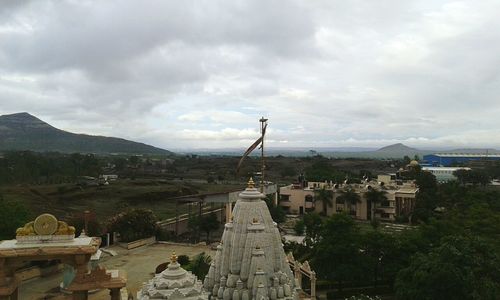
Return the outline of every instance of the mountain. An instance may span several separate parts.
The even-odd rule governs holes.
[[[0,151],[15,150],[28,150],[40,152],[53,151],[68,153],[78,152],[83,153],[87,153],[108,154],[112,153],[127,154],[156,154],[169,155],[174,153],[169,151],[148,145],[119,138],[81,134],[76,134],[61,130],[56,128],[28,113],[27,112],[13,114],[0,116]]]
[[[378,152],[416,152],[420,150],[413,148],[412,148],[405,145],[401,143],[396,143],[398,144],[394,144],[380,148],[381,149],[375,150]]]

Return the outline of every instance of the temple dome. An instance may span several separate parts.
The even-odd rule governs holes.
[[[208,299],[208,294],[204,292],[203,293],[201,281],[197,279],[195,275],[183,269],[177,261],[177,256],[173,253],[170,262],[165,270],[159,274],[156,274],[155,277],[145,284],[141,290],[137,294],[137,299],[143,300],[156,299],[169,299],[173,300],[186,299],[195,300]]]
[[[295,280],[289,266],[284,252],[280,234],[276,224],[272,219],[266,203],[261,199],[265,197],[253,185],[253,181],[250,181],[247,189],[240,193],[233,211],[233,218],[225,227],[221,242],[217,248],[216,254],[204,282],[204,288],[211,293],[212,298],[227,300],[238,300],[297,299],[298,295]]]

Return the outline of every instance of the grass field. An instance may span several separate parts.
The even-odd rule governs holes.
[[[71,184],[47,185],[30,185],[0,186],[0,193],[7,200],[18,201],[25,205],[33,217],[43,213],[51,213],[62,220],[73,214],[80,214],[87,209],[96,215],[97,220],[104,221],[110,217],[128,208],[145,208],[153,210],[160,219],[174,217],[176,212],[175,201],[169,200],[169,198],[200,193],[219,192],[238,189],[243,185],[209,184],[199,181],[171,181],[147,179],[138,179],[134,180],[119,180],[105,186],[92,186],[82,187]],[[188,213],[188,205],[178,205],[179,213]]]

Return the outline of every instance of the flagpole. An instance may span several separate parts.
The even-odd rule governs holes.
[[[266,122],[267,124],[268,119],[266,119],[263,117],[259,120],[261,124],[261,136],[262,140],[261,145],[261,188],[260,186],[261,193],[264,193],[265,166],[265,162],[264,145],[264,137],[265,131],[264,133]]]

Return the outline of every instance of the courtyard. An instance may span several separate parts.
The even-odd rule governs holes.
[[[187,255],[191,258],[203,252],[204,252],[214,257],[215,251],[211,250],[209,246],[199,244],[193,245],[166,243],[157,243],[152,245],[140,247],[132,250],[127,250],[118,246],[112,246],[106,249],[116,253],[115,257],[105,252],[101,257],[100,265],[106,267],[107,270],[118,269],[125,271],[127,275],[127,288],[130,294],[135,298],[136,292],[141,289],[143,283],[152,278],[156,267],[160,264],[168,261],[172,252],[175,251],[177,255]],[[55,299],[71,299],[71,295],[66,295],[60,292],[59,285],[62,279],[62,273],[58,273],[47,277],[37,278],[23,282],[19,289],[19,299]],[[89,295],[89,299],[98,300],[109,299],[109,290],[102,290]]]

